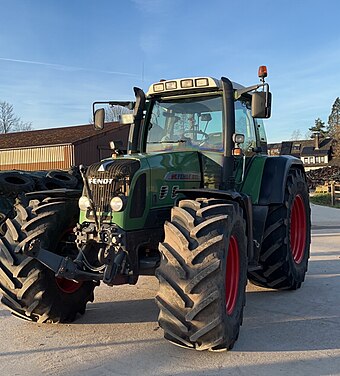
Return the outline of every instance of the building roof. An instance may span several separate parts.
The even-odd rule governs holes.
[[[270,150],[274,148],[279,148],[281,156],[282,155],[293,155],[297,157],[304,156],[317,156],[330,154],[333,140],[332,138],[324,138],[319,141],[319,148],[315,149],[315,143],[316,141],[312,139],[306,140],[286,141],[282,141],[281,146],[282,147],[278,147],[278,143],[272,144],[268,144],[268,149]]]
[[[329,153],[329,149],[315,149],[314,147],[308,146],[303,148],[301,152],[301,156],[324,156],[328,154]]]
[[[4,134],[0,134],[0,149],[12,149],[28,147],[69,144],[74,144],[86,141],[88,139],[100,135],[114,131],[115,132],[119,131],[127,125],[119,125],[119,123],[107,123],[104,128],[105,129],[99,131],[94,129],[93,125],[89,125],[91,124],[64,127],[30,131],[16,132]]]
[[[290,141],[283,141],[281,147],[281,154],[285,155],[290,154],[291,154],[292,150],[292,142]]]

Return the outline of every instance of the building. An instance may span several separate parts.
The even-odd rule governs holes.
[[[97,131],[91,124],[85,125],[73,126],[30,131],[0,134],[0,170],[44,170],[59,169],[66,170],[73,166],[82,164],[87,165],[91,164],[101,159],[111,156],[112,152],[109,145],[110,141],[121,141],[125,148],[127,144],[129,130],[129,126],[121,125],[118,123],[107,123],[103,130]]]
[[[330,161],[332,158],[332,150],[333,138],[320,138],[318,134],[315,134],[313,139],[306,140],[286,141],[279,143],[268,144],[268,155],[291,155],[301,159],[307,171],[328,166]]]

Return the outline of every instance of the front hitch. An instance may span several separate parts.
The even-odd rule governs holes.
[[[63,257],[47,250],[41,247],[41,243],[39,239],[34,239],[24,247],[23,251],[26,255],[35,259],[54,272],[57,278],[63,278],[78,281],[102,281],[110,286],[122,284],[135,284],[137,281],[136,276],[123,274],[127,253],[120,247],[116,250],[113,246],[106,248],[103,260],[106,265],[103,273],[95,273],[82,270],[83,264],[80,258],[73,261],[70,257]]]
[[[41,263],[54,272],[57,278],[64,278],[72,280],[80,281],[93,280],[102,280],[103,276],[100,274],[88,272],[84,271],[79,268],[78,264],[74,262],[71,258],[67,257],[63,257],[47,250],[41,247],[41,243],[39,239],[34,239],[25,247],[23,251],[26,255],[35,259]]]

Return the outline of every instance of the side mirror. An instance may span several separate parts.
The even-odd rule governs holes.
[[[94,128],[97,130],[102,130],[104,127],[105,116],[105,112],[104,108],[99,108],[101,109],[97,109],[94,113]]]
[[[254,118],[269,118],[271,115],[271,93],[266,91],[262,91],[264,92],[254,92],[252,95],[252,104],[251,109],[253,119]]]

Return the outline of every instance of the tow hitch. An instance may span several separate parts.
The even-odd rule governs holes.
[[[63,257],[47,250],[41,247],[41,243],[39,239],[33,239],[24,250],[25,254],[37,260],[50,269],[54,272],[57,278],[63,278],[80,281],[91,280],[102,280],[102,275],[81,270],[77,264],[71,258],[67,257]]]
[[[41,247],[41,243],[39,239],[34,239],[24,248],[24,253],[40,262],[54,272],[56,277],[79,281],[94,280],[98,281],[102,280],[106,284],[110,285],[126,283],[134,283],[132,276],[120,274],[124,266],[126,258],[126,252],[121,248],[116,252],[113,246],[106,250],[103,260],[105,264],[104,272],[98,273],[83,270],[84,265],[81,260],[81,257],[74,260],[68,257],[64,257],[51,252]]]

